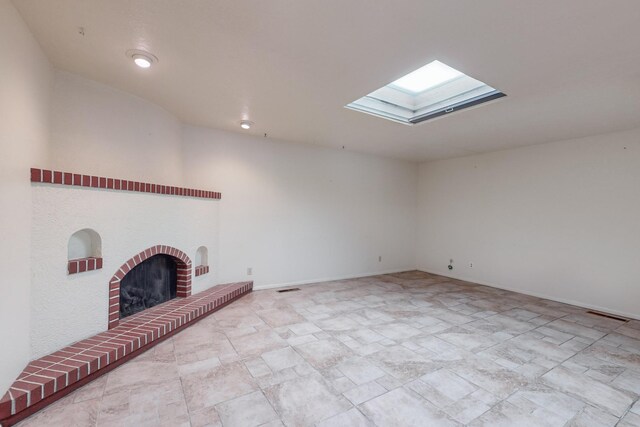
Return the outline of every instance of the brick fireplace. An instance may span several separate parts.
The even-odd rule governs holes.
[[[145,261],[154,256],[162,254],[169,255],[176,261],[177,271],[176,297],[186,297],[191,295],[191,279],[192,263],[189,257],[182,251],[173,247],[162,245],[156,245],[137,254],[124,263],[120,267],[109,281],[109,315],[108,328],[113,329],[119,325],[121,314],[121,282],[130,271]]]
[[[216,192],[72,173],[33,169],[30,173],[33,196],[33,240],[39,244],[33,246],[32,320],[31,324],[32,356],[36,359],[84,338],[117,327],[122,321],[120,302],[121,280],[133,269],[155,256],[170,257],[177,268],[174,295],[178,299],[188,297],[218,284],[217,269],[218,224],[220,193]],[[195,275],[196,267],[209,270],[207,274]]]
[[[217,276],[218,207],[221,194],[217,192],[32,168],[30,172],[33,204],[32,239],[36,243],[32,249],[31,315],[31,361],[0,400],[0,425],[9,426],[110,370],[251,291],[252,282],[219,284]],[[151,264],[155,256],[169,271],[151,279],[151,291],[156,286],[167,286],[167,273],[170,277],[170,298],[153,299],[121,317],[120,293],[141,270],[131,271],[138,267]],[[197,266],[200,274],[194,274]]]

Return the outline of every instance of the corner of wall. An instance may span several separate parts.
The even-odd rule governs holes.
[[[3,237],[0,246],[0,267],[5,275],[0,283],[0,291],[4,297],[0,301],[0,342],[10,344],[11,351],[2,352],[0,356],[0,395],[7,389],[30,360],[30,343],[31,235],[31,190],[28,173],[30,166],[42,166],[47,163],[50,122],[49,117],[52,82],[52,67],[14,5],[8,0],[0,0],[0,38],[12,42],[0,44],[0,73],[3,77],[0,81],[0,149],[3,154],[0,158],[0,199],[10,202],[10,208],[0,210],[0,228]]]

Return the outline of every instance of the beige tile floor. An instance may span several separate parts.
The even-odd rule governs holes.
[[[25,420],[21,426],[307,426],[564,426],[640,426],[640,321],[623,322],[587,314],[585,309],[420,272],[408,272],[305,286],[296,292],[256,291]]]

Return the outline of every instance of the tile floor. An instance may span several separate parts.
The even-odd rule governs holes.
[[[419,272],[410,272],[304,286],[297,292],[256,291],[23,421],[20,426],[304,426],[308,425],[327,426],[640,426],[640,321],[623,322],[588,314],[581,308]]]

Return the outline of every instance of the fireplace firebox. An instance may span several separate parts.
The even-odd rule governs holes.
[[[156,245],[139,253],[120,266],[109,282],[109,307],[108,328],[112,329],[118,326],[120,319],[175,297],[184,298],[191,295],[192,262],[184,252],[171,246],[161,245]],[[148,260],[164,254],[167,258],[158,258],[150,264],[137,270],[136,274],[130,276],[130,282],[121,293],[121,285],[131,272]],[[170,272],[175,270],[175,274]],[[167,282],[169,284],[167,292]]]
[[[129,271],[120,283],[120,319],[167,301],[176,297],[177,283],[177,264],[174,257],[160,253],[145,260]]]

